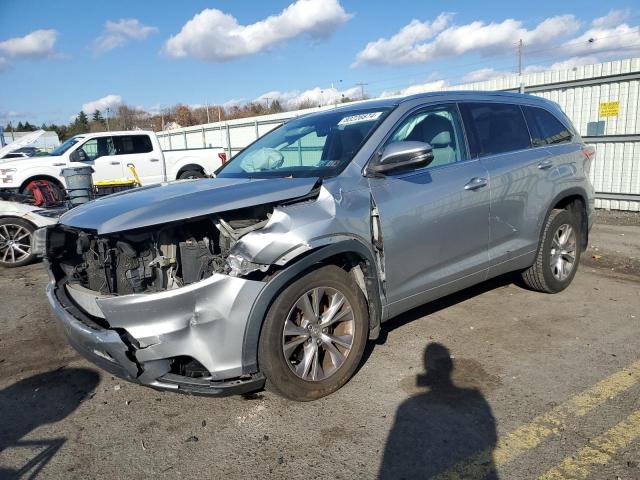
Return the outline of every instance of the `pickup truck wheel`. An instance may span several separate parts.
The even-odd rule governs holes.
[[[522,273],[522,277],[526,285],[533,290],[548,293],[557,293],[567,288],[575,276],[579,263],[581,251],[579,242],[580,236],[580,221],[568,210],[553,209],[545,224],[543,233],[534,264]]]
[[[309,273],[295,281],[279,294],[269,310],[265,320],[259,342],[258,356],[260,368],[267,378],[267,387],[292,400],[301,401],[315,400],[336,391],[348,381],[360,363],[368,336],[368,311],[363,294],[348,273],[336,266],[325,266]]]
[[[51,181],[47,180],[40,180],[48,185],[51,189],[57,201],[63,201],[65,197],[63,190],[55,183]],[[30,182],[22,189],[21,194],[34,199],[34,193],[27,187],[32,182]],[[36,206],[41,206],[43,202],[37,203],[37,202],[33,204]]]
[[[179,175],[178,179],[194,179],[205,178],[205,176],[202,172],[194,170],[187,170]]]
[[[23,266],[33,261],[34,257],[32,253],[31,245],[32,235],[36,228],[30,222],[16,218],[6,218],[0,220],[0,266],[10,268]]]

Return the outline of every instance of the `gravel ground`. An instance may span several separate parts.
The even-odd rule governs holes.
[[[382,339],[368,348],[363,366],[345,387],[333,395],[312,403],[293,403],[268,392],[225,398],[204,398],[165,393],[130,384],[97,370],[67,346],[42,294],[47,278],[40,264],[0,273],[0,479],[36,474],[41,478],[249,478],[425,478],[467,461],[480,451],[490,452],[469,477],[488,472],[489,478],[535,478],[572,456],[572,465],[587,458],[583,478],[640,479],[640,426],[630,421],[640,410],[640,367],[634,366],[640,359],[640,226],[608,219],[595,226],[587,253],[572,286],[558,296],[527,291],[512,282],[513,277],[501,277],[407,313],[385,325]],[[581,449],[623,421],[628,428],[612,430],[615,440],[595,450],[598,456],[580,455]],[[506,437],[521,428],[527,435]],[[586,391],[577,401],[568,400]]]

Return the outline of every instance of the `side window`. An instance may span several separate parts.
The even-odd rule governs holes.
[[[548,145],[570,141],[572,137],[570,130],[553,115],[549,112],[541,108],[525,106],[523,108],[527,122],[531,132],[533,146]]]
[[[530,135],[521,110],[518,105],[494,103],[466,103],[461,105],[465,126],[468,134],[471,152],[473,157],[492,155],[529,148],[531,143]]]
[[[418,111],[406,118],[387,141],[387,145],[393,143],[401,141],[418,141],[429,143],[433,149],[434,159],[429,166],[445,165],[463,160],[465,148],[458,113],[455,105],[443,105]]]
[[[116,155],[116,150],[114,146],[112,137],[97,137],[89,140],[82,145],[80,149],[84,151],[87,157],[87,159],[91,161],[103,156]]]
[[[152,143],[148,135],[131,135],[129,136],[124,136],[116,137],[116,148],[119,155],[146,153],[153,151]]]

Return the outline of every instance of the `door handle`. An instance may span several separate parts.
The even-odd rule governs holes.
[[[120,162],[115,161],[111,161],[110,164],[113,165],[120,165]]]
[[[159,159],[152,158],[151,160],[150,158],[150,162],[159,162]]]
[[[465,183],[464,189],[467,190],[474,190],[487,186],[488,182],[486,178],[480,177],[473,177],[466,185]]]
[[[64,166],[67,164],[63,163],[53,163],[53,166]]]
[[[542,160],[538,165],[538,169],[544,170],[552,167],[553,165],[553,161],[549,159],[544,159],[546,160]]]

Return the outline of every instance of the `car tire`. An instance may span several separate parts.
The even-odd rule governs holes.
[[[17,218],[5,218],[0,220],[0,266],[8,268],[20,267],[31,263],[35,258],[32,253],[31,244],[32,235],[36,228],[34,225],[27,221]]]
[[[546,293],[557,293],[567,288],[575,276],[579,263],[581,251],[580,240],[581,236],[579,219],[569,210],[553,209],[544,226],[542,236],[536,256],[535,263],[521,274],[525,284],[533,290]]]
[[[259,341],[258,355],[259,365],[267,380],[266,387],[285,397],[297,401],[311,401],[335,392],[351,378],[360,363],[368,337],[368,311],[365,298],[361,290],[348,273],[336,266],[329,265],[317,269],[294,281],[278,295],[266,315]],[[335,322],[323,328],[323,321],[330,322],[333,318]]]
[[[53,192],[56,198],[60,202],[65,199],[65,194],[64,190],[60,188],[60,186],[53,182],[48,180],[41,180],[47,183]],[[26,185],[20,193],[25,196],[33,198],[33,193]],[[27,185],[30,183],[28,181]],[[40,206],[39,204],[35,206]]]
[[[178,179],[182,180],[183,179],[196,179],[205,178],[205,174],[203,172],[195,170],[188,170],[184,172],[183,172],[179,175]]]

